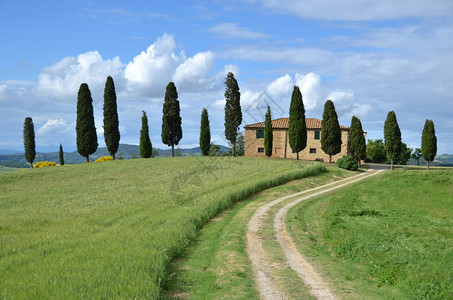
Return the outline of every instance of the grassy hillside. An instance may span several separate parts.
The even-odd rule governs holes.
[[[346,299],[453,299],[453,247],[453,170],[433,170],[428,171],[418,170],[388,172],[369,181],[359,183],[329,197],[322,197],[305,202],[289,212],[287,219],[288,227],[303,253],[310,253],[315,264],[324,271],[324,275],[332,284],[339,296]]]
[[[75,165],[0,173],[0,280],[0,298],[154,298],[159,295],[161,283],[170,260],[179,254],[195,235],[198,228],[213,216],[233,202],[244,198],[265,188],[297,178],[317,174],[325,170],[324,166],[317,164],[309,164],[291,160],[274,160],[254,158],[204,157],[187,157],[183,158],[139,159]]]

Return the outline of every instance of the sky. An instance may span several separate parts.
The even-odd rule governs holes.
[[[76,151],[76,134],[75,130],[77,95],[81,83],[87,83],[91,89],[99,147],[105,146],[103,134],[103,93],[107,76],[113,76],[116,88],[121,138],[120,143],[139,144],[142,110],[148,114],[150,137],[154,147],[169,149],[161,140],[162,108],[166,85],[172,80],[177,87],[181,109],[183,137],[179,144],[181,148],[198,147],[201,110],[208,109],[213,143],[227,145],[224,135],[224,81],[227,73],[232,72],[240,85],[243,125],[264,121],[265,106],[271,106],[273,118],[288,117],[291,94],[295,85],[300,86],[307,117],[321,118],[325,101],[333,100],[341,125],[349,126],[353,115],[360,119],[369,139],[383,139],[384,122],[389,111],[395,111],[404,142],[411,148],[420,147],[422,130],[426,119],[434,120],[439,154],[453,152],[453,0],[323,0],[298,0],[128,1],[66,1],[62,0],[38,1],[0,0],[0,149],[23,150],[23,125],[26,117],[33,117],[38,151],[58,151],[60,142],[65,151]]]

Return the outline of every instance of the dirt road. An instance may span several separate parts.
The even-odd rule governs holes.
[[[263,240],[259,233],[260,229],[265,226],[264,219],[269,220],[270,209],[279,204],[284,203],[284,206],[277,211],[271,220],[273,220],[274,237],[278,242],[286,258],[288,266],[296,272],[303,283],[308,287],[310,294],[319,299],[335,299],[335,295],[330,290],[328,286],[317,273],[315,269],[307,262],[302,254],[298,252],[291,238],[287,232],[284,220],[288,210],[302,201],[343,187],[350,184],[380,173],[385,170],[380,170],[376,171],[370,171],[308,190],[285,196],[274,200],[259,207],[250,220],[247,231],[247,251],[251,260],[258,288],[262,299],[289,299],[279,284],[281,280],[273,270],[273,259],[271,253],[265,251],[263,247]]]

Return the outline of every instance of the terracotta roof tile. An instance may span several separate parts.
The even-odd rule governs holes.
[[[289,127],[289,118],[280,118],[278,119],[272,120],[272,128],[275,129],[288,129]],[[321,129],[321,120],[316,118],[306,118],[306,125],[307,129]],[[257,123],[246,125],[243,127],[247,129],[258,128],[264,128],[265,126],[265,122],[259,122],[261,123]],[[341,130],[342,129],[349,129],[349,127],[340,125]]]

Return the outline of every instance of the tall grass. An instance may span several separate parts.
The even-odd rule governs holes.
[[[304,243],[312,249],[304,249],[326,266],[325,272],[337,285],[340,290],[350,285],[355,287],[347,292],[345,297],[350,298],[351,294],[358,298],[453,299],[453,170],[425,170],[394,171],[354,185],[327,198],[319,198],[314,201],[304,203],[288,214],[289,228],[295,233],[300,232],[295,237],[303,248]]]
[[[88,164],[0,173],[0,279],[0,298],[157,298],[160,292],[160,287],[170,260],[178,255],[194,237],[198,230],[206,221],[231,204],[263,189],[295,179],[317,174],[326,170],[322,165],[301,163],[296,161],[247,158],[189,158],[144,159],[116,161],[99,164]]]

